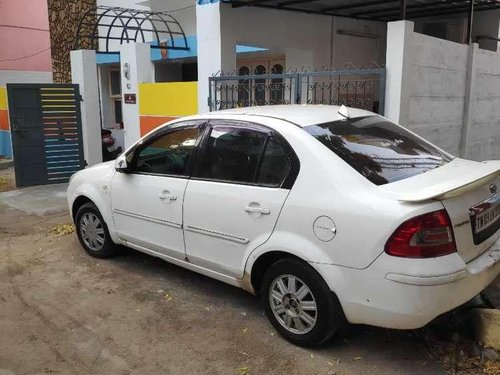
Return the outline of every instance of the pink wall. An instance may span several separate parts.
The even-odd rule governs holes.
[[[0,70],[48,71],[52,71],[51,64],[50,41],[47,2],[47,0],[0,0]],[[35,55],[30,57],[24,56]]]

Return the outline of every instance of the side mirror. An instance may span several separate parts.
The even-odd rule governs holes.
[[[128,173],[129,171],[127,163],[127,161],[124,155],[122,155],[116,160],[115,165],[115,170],[118,172],[124,173]]]

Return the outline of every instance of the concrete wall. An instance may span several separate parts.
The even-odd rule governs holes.
[[[473,92],[475,99],[472,108],[472,115],[470,119],[467,157],[477,160],[490,159],[500,159],[500,52],[495,53],[487,50],[477,49],[475,56],[475,72]]]
[[[477,44],[465,45],[420,34],[413,31],[413,23],[408,21],[397,21],[388,24],[387,58],[386,116],[399,123],[455,155],[478,160],[500,158],[500,85],[500,53],[478,49]]]
[[[442,148],[455,155],[459,154],[460,139],[465,101],[468,46],[416,33],[413,33],[411,57],[408,109],[408,119],[402,122],[410,129],[430,139]]]

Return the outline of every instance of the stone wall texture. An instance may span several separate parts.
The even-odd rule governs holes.
[[[70,51],[75,48],[77,26],[82,16],[89,10],[96,7],[96,0],[48,0],[48,10],[51,46],[51,52],[53,71],[53,79],[54,83],[71,83],[71,76]],[[78,49],[90,49],[90,40],[86,39],[79,42]]]

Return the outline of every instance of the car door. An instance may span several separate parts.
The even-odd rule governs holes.
[[[263,126],[217,120],[211,120],[202,142],[202,151],[193,175],[187,186],[184,203],[184,223],[186,251],[191,263],[234,277],[242,277],[246,258],[245,254],[266,241],[271,234],[298,170],[298,159],[284,139]]]
[[[190,121],[177,124],[161,130],[140,142],[131,154],[127,155],[128,168],[126,173],[115,172],[111,186],[111,204],[116,231],[120,238],[130,244],[180,259],[185,259],[185,251],[182,227],[182,206],[184,194],[195,157],[196,144],[203,127],[203,123]]]

